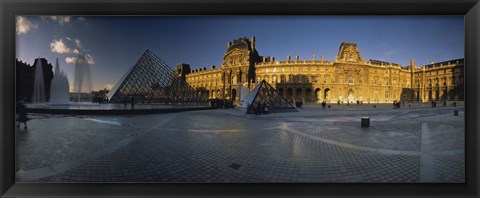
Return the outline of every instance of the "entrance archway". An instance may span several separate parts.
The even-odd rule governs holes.
[[[283,97],[285,97],[284,94],[284,89],[283,88],[279,88],[278,90],[280,95]]]
[[[287,88],[287,98],[288,100],[292,100],[293,98],[293,89],[291,88]]]
[[[328,88],[327,87],[324,91],[324,98],[326,101],[330,101],[330,89]]]
[[[296,100],[298,100],[301,99],[299,100],[303,99],[302,94],[302,89],[301,88],[297,88],[296,91],[296,95],[295,96]]]
[[[236,99],[236,89],[232,89],[232,93],[231,97],[232,101],[235,101]]]
[[[349,89],[348,92],[348,102],[350,103],[354,103],[354,91],[351,89]]]
[[[321,89],[320,88],[316,88],[315,91],[315,101],[317,102],[321,101],[321,97],[320,93]]]
[[[305,93],[306,102],[312,102],[312,97],[311,99],[312,91],[310,88],[306,88]]]

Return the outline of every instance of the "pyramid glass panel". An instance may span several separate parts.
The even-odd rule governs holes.
[[[192,104],[196,104],[200,105],[207,104],[207,99],[196,92],[187,82],[183,80],[167,65],[159,58],[153,54],[150,50],[146,50],[140,59],[117,83],[108,94],[109,102],[112,103],[120,103],[133,100],[137,103],[152,103],[169,104],[173,103]]]
[[[296,108],[284,98],[269,84],[263,79],[252,91],[252,92],[243,99],[243,104],[246,104],[247,109],[246,113],[248,114],[253,113],[260,105],[265,106],[269,109],[269,112],[289,111],[296,112]]]

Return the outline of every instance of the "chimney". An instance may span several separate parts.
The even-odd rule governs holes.
[[[230,40],[227,44],[227,49],[229,46],[230,48],[232,44]]]
[[[255,49],[255,38],[253,35],[250,39],[251,45],[252,50]]]

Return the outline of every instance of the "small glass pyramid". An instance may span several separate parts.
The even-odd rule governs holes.
[[[246,106],[247,110],[246,113],[249,114],[254,113],[259,106],[267,107],[269,112],[297,112],[298,110],[290,103],[284,98],[269,84],[263,79],[241,102]]]

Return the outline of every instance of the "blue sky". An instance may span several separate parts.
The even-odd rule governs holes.
[[[319,58],[322,53],[327,60],[333,60],[341,43],[345,41],[357,43],[362,58],[380,60],[408,65],[411,58],[415,59],[417,65],[421,65],[464,57],[464,16],[135,16],[23,16],[17,18],[17,43],[16,53],[18,59],[31,64],[35,58],[42,57],[53,63],[58,58],[62,69],[67,73],[71,86],[73,86],[74,59],[77,53],[87,54],[87,59],[91,65],[93,84],[95,90],[113,86],[131,66],[135,64],[146,49],[151,50],[171,67],[184,63],[190,64],[192,68],[205,67],[212,65],[219,66],[228,42],[241,37],[256,36],[256,47],[261,56],[274,56],[278,60],[285,60],[287,55],[299,55],[300,59],[311,59],[313,53]]]

